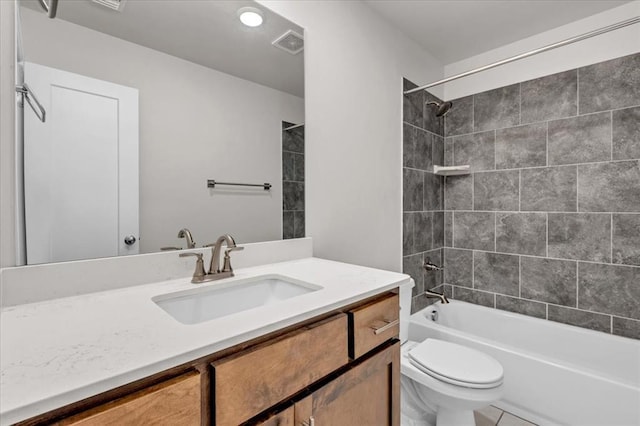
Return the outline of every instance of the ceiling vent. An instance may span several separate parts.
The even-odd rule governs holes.
[[[124,4],[126,0],[93,0],[93,2],[106,7],[113,10],[118,11],[122,11]]]
[[[292,30],[289,30],[272,42],[272,45],[285,51],[293,55],[295,55],[302,51],[304,47],[304,43],[303,36]]]

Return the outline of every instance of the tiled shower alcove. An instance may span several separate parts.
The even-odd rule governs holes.
[[[404,132],[403,267],[416,281],[413,307],[414,311],[432,302],[420,295],[424,289],[436,287],[456,299],[633,338],[640,338],[640,53],[452,100],[454,106],[444,120],[437,120],[431,106],[423,106],[427,92],[404,96]],[[431,174],[433,164],[471,165],[472,174],[445,178]],[[444,273],[425,273],[420,266],[426,256],[445,267]],[[405,87],[416,87],[406,80]]]

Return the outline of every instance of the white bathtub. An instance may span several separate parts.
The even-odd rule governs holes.
[[[418,341],[431,337],[454,342],[478,349],[494,357],[503,365],[505,372],[505,396],[496,406],[542,425],[561,424],[587,426],[640,426],[640,341],[611,335],[453,300],[448,305],[434,304],[412,315],[409,325],[409,339]],[[433,312],[437,312],[437,320],[432,319]]]

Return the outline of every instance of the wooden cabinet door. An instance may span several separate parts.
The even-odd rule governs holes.
[[[201,408],[201,378],[199,373],[191,372],[169,380],[95,408],[59,422],[58,425],[81,426],[129,426],[147,425],[168,426],[181,425],[190,426],[200,425],[202,421]]]
[[[400,370],[400,343],[396,342],[379,353],[365,360],[327,384],[304,399],[295,404],[295,425],[304,424],[318,426],[352,425],[371,426],[400,426],[400,400],[399,396]],[[309,421],[312,416],[313,422]]]

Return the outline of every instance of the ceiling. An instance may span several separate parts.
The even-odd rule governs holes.
[[[226,1],[176,0],[126,0],[120,12],[111,10],[92,1],[60,1],[56,18],[70,22],[226,73],[301,97],[304,97],[304,63],[303,52],[293,55],[271,45],[272,41],[291,29],[303,36],[303,29],[269,10],[249,0]],[[264,22],[260,27],[250,28],[241,24],[237,16],[238,8],[250,6],[260,9],[264,15]],[[44,13],[36,0],[20,0],[21,5]]]
[[[624,4],[630,1],[566,0],[452,0],[445,1],[418,0],[364,0],[368,5],[394,26],[401,29],[409,37],[415,41],[445,65],[453,63],[522,39]]]

